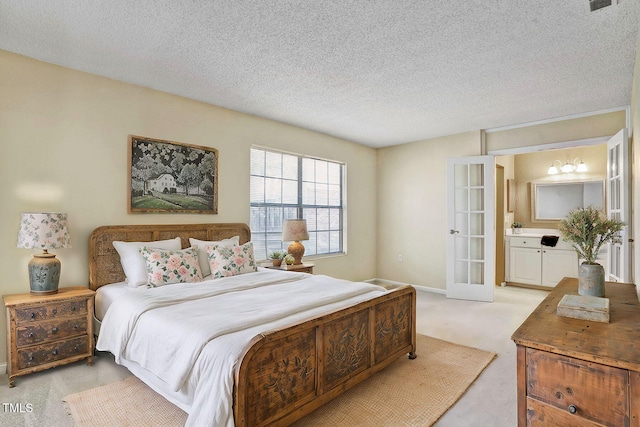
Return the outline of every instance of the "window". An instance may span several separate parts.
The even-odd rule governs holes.
[[[344,253],[343,233],[344,225],[343,189],[344,171],[345,166],[341,163],[252,147],[250,164],[250,225],[256,259],[266,259],[269,253],[276,250],[285,250],[288,244],[281,241],[283,219],[306,218],[309,234],[309,240],[304,242],[305,256]]]

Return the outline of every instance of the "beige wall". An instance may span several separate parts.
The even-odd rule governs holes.
[[[451,157],[470,156],[479,155],[481,148],[481,132],[477,131],[380,149],[378,153],[378,224],[377,259],[378,277],[385,279],[435,288],[444,289],[446,276],[445,263],[446,232],[447,227],[446,208],[446,158]],[[398,262],[398,255],[402,255],[404,261]]]
[[[506,181],[512,179],[515,184],[515,172],[514,168],[515,160],[515,155],[506,155],[502,156],[496,156],[495,159],[496,164],[502,166],[504,169],[504,177],[505,181],[503,184],[504,188],[504,192],[503,196],[504,200],[503,204],[505,211],[503,214],[504,227],[508,229],[515,220],[515,202],[518,201],[514,198],[513,202],[514,206],[511,212],[508,211],[509,206],[508,195],[509,187]],[[496,217],[499,217],[500,213],[496,211]]]
[[[522,147],[528,147],[552,143],[585,139],[615,135],[619,130],[626,126],[626,115],[625,111],[612,112],[567,120],[553,122],[487,133],[486,140],[487,152]]]
[[[551,150],[515,155],[514,164],[517,201],[514,220],[521,222],[527,227],[540,228],[557,228],[560,222],[534,222],[531,207],[531,183],[538,181],[566,181],[584,179],[600,179],[605,180],[607,172],[607,148],[605,144],[591,146],[557,150]],[[588,168],[588,172],[579,174],[575,173],[552,175],[547,174],[550,165],[556,160],[560,160],[563,164],[568,160],[571,164],[577,158],[583,159]]]
[[[87,252],[89,234],[95,227],[108,224],[157,223],[249,222],[249,147],[253,144],[341,161],[347,164],[347,234],[348,256],[315,260],[317,272],[355,280],[372,279],[376,274],[376,150],[321,134],[148,89],[44,63],[0,50],[0,175],[2,206],[0,210],[0,241],[3,276],[0,280],[0,294],[29,292],[27,265],[34,251],[15,248],[21,211],[60,211],[68,213],[73,248],[54,251],[62,263],[61,286],[86,286],[88,281]],[[219,215],[158,214],[127,214],[127,134],[139,135],[211,147],[219,149]],[[5,341],[5,316],[0,316],[0,343]],[[6,361],[4,345],[0,351],[0,364]]]

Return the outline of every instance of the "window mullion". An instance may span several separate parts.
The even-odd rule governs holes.
[[[303,198],[303,174],[302,170],[303,164],[303,159],[302,156],[298,157],[298,184],[297,188],[298,192],[297,205],[297,219],[302,219],[303,217],[302,196]]]

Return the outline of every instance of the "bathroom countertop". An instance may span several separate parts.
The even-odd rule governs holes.
[[[526,228],[522,228],[522,232],[517,234],[513,233],[511,228],[507,228],[505,233],[506,237],[540,237],[540,238],[544,235],[560,236],[559,230],[555,229]]]

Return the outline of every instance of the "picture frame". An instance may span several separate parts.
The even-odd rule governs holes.
[[[213,148],[133,135],[129,135],[129,174],[128,213],[184,213],[217,214],[218,203],[218,150]]]

